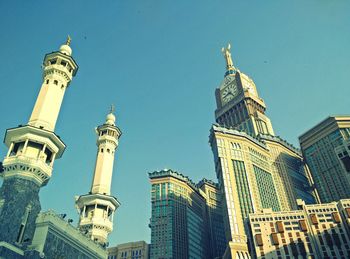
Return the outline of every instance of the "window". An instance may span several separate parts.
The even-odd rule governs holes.
[[[49,83],[49,79],[47,79],[46,82],[47,85]]]
[[[56,80],[54,80],[54,84],[57,85],[58,85],[58,81]]]
[[[63,61],[61,61],[61,65],[66,66],[67,64],[67,62]]]
[[[50,60],[49,63],[52,65],[57,63],[57,59],[52,59],[54,60]]]

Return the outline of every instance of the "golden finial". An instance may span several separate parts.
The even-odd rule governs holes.
[[[109,112],[114,114],[115,110],[115,108],[114,104],[111,104],[110,110],[111,111]]]
[[[231,56],[231,51],[230,53],[231,45],[229,44],[228,43],[227,48],[222,47],[222,52],[224,55],[226,61],[227,69],[228,70],[233,70],[234,68]]]
[[[68,45],[69,46],[71,42],[71,37],[69,35],[67,36],[66,45]]]

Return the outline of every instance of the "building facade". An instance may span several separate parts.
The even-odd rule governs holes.
[[[149,259],[149,244],[148,244],[144,241],[139,241],[135,242],[131,242],[120,244],[116,246],[108,248],[108,259]]]
[[[299,137],[300,146],[313,178],[321,201],[326,202],[336,201],[343,199],[350,198],[350,159],[349,155],[350,149],[350,116],[331,116],[315,126]]]
[[[221,258],[225,251],[227,242],[225,235],[225,231],[223,223],[222,205],[222,196],[218,184],[210,180],[206,179],[202,179],[197,185],[200,190],[205,198],[206,204],[206,212],[207,224],[209,239],[209,258]]]
[[[303,199],[308,203],[314,203],[318,201],[317,193],[314,188],[312,178],[302,156],[300,151],[284,140],[274,134],[270,119],[265,114],[266,106],[258,94],[257,89],[252,79],[234,67],[231,57],[230,47],[223,49],[227,69],[223,81],[216,90],[217,108],[215,112],[215,117],[218,124],[212,126],[210,133],[209,140],[213,153],[216,173],[223,196],[224,217],[226,238],[229,242],[228,251],[229,249],[232,257],[248,256],[247,234],[249,230],[247,225],[248,215],[264,208],[270,208],[274,211],[297,209],[296,199]]]
[[[215,184],[204,180],[200,183],[201,189],[187,177],[181,174],[171,170],[161,170],[149,174],[152,187],[151,195],[152,207],[152,214],[150,222],[151,233],[150,258],[214,258],[220,256],[225,240],[223,240],[223,233],[219,234],[220,230],[223,230],[219,207],[221,203],[220,196]],[[211,197],[207,202],[206,191]],[[213,240],[211,239],[214,235],[218,237]],[[207,203],[211,205],[207,209]]]
[[[298,200],[300,210],[277,212],[273,212],[270,208],[259,213],[250,214],[249,218],[249,222],[251,230],[252,250],[257,258],[330,258],[341,258],[345,259],[350,257],[350,237],[348,232],[350,215],[350,199],[332,203],[308,205],[301,200]]]

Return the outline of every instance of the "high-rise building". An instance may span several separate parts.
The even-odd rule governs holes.
[[[108,248],[108,259],[149,259],[149,245],[144,241],[138,241],[136,242],[130,242],[116,245],[116,246]]]
[[[338,201],[340,199],[350,198],[350,159],[349,155],[350,149],[350,116],[331,116],[315,126],[299,137],[300,146],[313,178],[319,195],[322,202]]]
[[[250,214],[249,219],[249,223],[251,230],[251,237],[254,254],[256,258],[322,258],[341,258],[345,259],[350,257],[350,237],[348,232],[350,216],[350,199],[337,202],[322,204],[307,205],[301,200],[299,200],[299,210],[277,212],[267,209],[259,213]]]
[[[178,173],[171,170],[162,170],[164,171],[150,173],[149,175],[152,186],[151,196],[152,204],[152,215],[150,224],[151,230],[150,259],[162,258],[180,258],[207,258],[207,251],[208,243],[206,231],[205,213],[205,201],[195,184],[188,178]]]
[[[150,222],[151,233],[150,258],[177,258],[181,259],[190,258],[212,258],[219,257],[225,245],[225,239],[222,226],[222,217],[220,208],[221,204],[221,195],[215,184],[207,180],[202,180],[198,186],[191,181],[188,177],[174,171],[165,169],[161,171],[157,171],[149,174],[152,187],[151,195],[152,205],[152,214]]]
[[[43,62],[43,82],[31,116],[28,123],[7,130],[4,141],[9,149],[0,169],[0,175],[3,179],[3,183],[0,189],[0,258],[24,258],[28,259],[45,258],[88,258],[99,259],[106,258],[107,252],[101,245],[83,235],[72,223],[72,219],[66,219],[66,214],[57,214],[52,211],[40,212],[41,208],[39,197],[39,190],[48,183],[52,174],[54,161],[62,156],[66,146],[54,131],[65,92],[79,68],[72,57],[72,50],[70,46],[70,37],[67,42],[61,46],[59,50],[46,55]]]
[[[216,172],[220,187],[223,193],[225,232],[229,245],[225,255],[235,257],[244,255],[248,256],[247,235],[249,230],[246,224],[249,214],[265,208],[271,208],[275,211],[297,209],[296,200],[300,198],[311,204],[317,202],[317,194],[312,187],[313,183],[307,167],[304,162],[300,151],[284,140],[274,134],[271,122],[265,114],[266,107],[263,101],[259,96],[253,80],[234,67],[229,47],[223,50],[227,70],[222,83],[216,90],[217,109],[215,112],[217,124],[212,126],[209,140],[213,152]]]
[[[81,232],[85,234],[93,240],[98,242],[103,245],[107,245],[108,234],[113,231],[113,223],[114,213],[120,204],[116,197],[111,196],[111,184],[115,152],[118,146],[118,141],[122,131],[114,124],[116,119],[113,113],[113,106],[111,112],[107,115],[105,123],[96,128],[96,132],[98,137],[97,142],[97,155],[91,191],[87,194],[77,197],[76,201],[76,205],[79,215],[79,228]]]

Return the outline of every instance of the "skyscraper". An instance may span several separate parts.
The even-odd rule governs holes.
[[[178,173],[171,170],[162,170],[164,171],[154,172],[149,174],[152,186],[151,196],[152,202],[152,215],[150,224],[151,230],[151,238],[150,259],[163,258],[177,258],[181,259],[190,258],[207,258],[207,248],[208,242],[205,230],[205,200],[200,194],[195,184],[186,177]]]
[[[149,174],[150,179],[152,186],[151,196],[152,202],[152,214],[150,222],[151,233],[150,256],[151,259],[162,258],[177,258],[181,259],[190,258],[213,258],[218,257],[225,246],[225,240],[222,226],[221,203],[221,196],[215,184],[205,179],[199,183],[200,188],[187,177],[174,171],[165,169],[161,171],[157,171]]]
[[[79,196],[76,201],[76,205],[80,216],[79,221],[79,229],[90,238],[105,246],[107,245],[108,234],[112,232],[113,228],[113,219],[115,210],[119,207],[120,204],[116,197],[111,195],[111,184],[115,152],[118,146],[118,141],[122,131],[114,124],[116,119],[113,113],[113,107],[108,115],[107,115],[105,123],[96,128],[96,133],[98,137],[97,142],[97,155],[91,191],[87,194]]]
[[[271,208],[275,211],[297,209],[296,199],[300,198],[306,200],[307,203],[314,203],[317,199],[317,195],[312,186],[313,182],[299,150],[279,137],[275,135],[270,120],[265,114],[266,107],[263,100],[259,96],[253,80],[233,66],[229,47],[222,50],[226,61],[226,72],[223,81],[216,91],[217,108],[215,112],[217,124],[212,126],[209,139],[214,156],[215,168],[220,187],[223,193],[226,237],[230,244],[224,256],[248,256],[247,235],[249,230],[246,225],[249,214],[264,208]]]
[[[299,140],[304,157],[309,167],[321,200],[323,202],[327,202],[338,201],[339,199],[350,198],[350,159],[349,155],[350,150],[349,146],[350,134],[350,116],[331,116],[321,122],[300,136]]]

